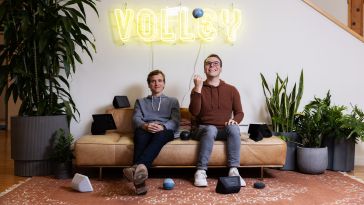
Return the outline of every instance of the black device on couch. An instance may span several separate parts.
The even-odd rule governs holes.
[[[106,130],[109,130],[116,129],[116,126],[112,115],[110,114],[93,114],[92,116],[94,121],[93,122],[91,128],[91,133],[94,135],[101,135],[106,133]]]
[[[267,124],[250,124],[249,126],[248,133],[250,134],[249,136],[252,140],[257,141],[259,141],[263,139],[264,138],[271,137],[272,135],[272,133],[269,128]]]
[[[114,108],[123,108],[130,107],[130,104],[127,96],[115,96],[113,100],[113,104]]]

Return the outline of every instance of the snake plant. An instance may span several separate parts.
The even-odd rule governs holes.
[[[290,132],[295,130],[295,116],[297,112],[303,93],[304,85],[304,81],[303,70],[301,70],[300,79],[299,78],[298,89],[296,83],[294,85],[290,93],[288,90],[288,76],[284,80],[277,73],[276,76],[274,87],[270,88],[263,74],[261,72],[260,74],[262,82],[262,85],[268,111],[271,117],[273,132]]]

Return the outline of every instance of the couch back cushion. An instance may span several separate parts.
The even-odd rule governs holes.
[[[132,119],[134,110],[133,108],[120,108],[118,109],[112,108],[107,110],[106,111],[107,114],[112,114],[113,117],[116,125],[117,129],[116,131],[120,133],[130,133],[134,131],[132,123]],[[190,130],[191,128],[191,115],[187,108],[180,108],[181,116],[181,122],[180,122],[182,130]]]
[[[124,133],[129,133],[133,132],[132,118],[134,110],[133,108],[121,108],[117,109],[114,108],[110,109],[109,109],[105,112],[108,114],[112,114],[113,117],[117,128],[117,132]]]

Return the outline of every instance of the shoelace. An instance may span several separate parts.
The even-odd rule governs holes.
[[[202,176],[207,177],[207,174],[204,172],[199,172],[195,175],[199,176],[204,175]]]
[[[231,174],[231,175],[235,176],[239,176],[239,174],[236,169],[234,169],[230,172]]]

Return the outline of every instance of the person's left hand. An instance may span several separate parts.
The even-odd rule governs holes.
[[[238,124],[235,120],[231,119],[230,118],[228,122],[225,122],[225,125],[235,125],[233,124],[238,125]]]
[[[164,130],[164,129],[163,125],[157,123],[151,122],[153,123],[149,123],[148,130],[149,132],[154,133],[159,132],[163,130]]]

